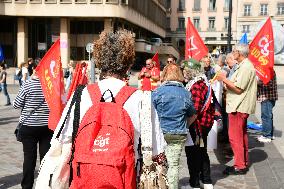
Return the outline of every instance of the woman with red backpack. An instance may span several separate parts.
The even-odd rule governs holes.
[[[71,188],[90,188],[94,189],[99,188],[135,189],[137,187],[135,170],[137,161],[140,157],[138,153],[138,147],[141,131],[140,109],[143,92],[127,85],[124,81],[126,73],[134,63],[135,51],[134,39],[129,31],[124,30],[120,30],[115,32],[102,32],[98,40],[94,42],[94,57],[96,65],[101,71],[101,80],[94,84],[87,85],[83,90],[81,96],[81,102],[75,106],[75,111],[73,108],[68,116],[72,97],[71,97],[64,110],[62,116],[55,133],[57,133],[61,125],[66,121],[60,137],[60,141],[68,142],[72,142],[72,151],[70,163],[72,167],[70,174]],[[154,107],[151,112],[153,131],[152,135],[153,141],[152,151],[154,156],[163,152],[166,144]],[[77,127],[72,120],[76,120],[81,123]],[[77,106],[80,111],[76,112]]]

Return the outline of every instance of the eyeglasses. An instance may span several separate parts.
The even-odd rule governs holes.
[[[172,63],[174,61],[167,61],[167,63]]]

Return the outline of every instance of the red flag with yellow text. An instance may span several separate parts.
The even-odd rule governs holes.
[[[190,18],[188,18],[188,22],[186,30],[186,40],[185,55],[185,59],[189,59],[192,58],[198,60],[198,61],[203,57],[208,54],[208,49],[204,43],[203,42],[197,31],[190,20]]]
[[[269,17],[267,20],[250,44],[249,49],[250,47],[250,52],[248,57],[252,63],[253,63],[257,73],[258,77],[262,80],[264,84],[267,84],[273,77],[274,55],[274,42],[272,25],[271,20]]]
[[[64,87],[63,74],[60,53],[60,39],[58,39],[51,47],[42,59],[36,69],[36,72],[40,80],[43,92],[47,103],[49,107],[50,111],[48,122],[48,128],[54,131],[60,119],[63,109],[65,105],[64,98]]]
[[[155,63],[155,66],[153,67],[157,67],[160,71],[160,64],[158,54],[158,53],[157,51],[153,57],[152,56],[152,61],[156,62]]]

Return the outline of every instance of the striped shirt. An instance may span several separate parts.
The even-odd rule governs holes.
[[[42,103],[44,97],[40,82],[38,78],[30,78],[32,79],[28,80],[24,83],[20,89],[18,94],[15,99],[13,103],[14,108],[22,108],[22,110],[20,118],[20,122],[22,122],[27,116],[28,118],[24,121],[24,125],[31,126],[48,126],[48,122],[49,110],[48,106],[46,102]],[[39,104],[40,106],[29,118],[28,116]]]

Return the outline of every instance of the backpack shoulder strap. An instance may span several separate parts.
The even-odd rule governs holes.
[[[87,86],[88,91],[90,95],[93,105],[94,104],[100,101],[101,96],[101,92],[99,87],[98,84],[99,83],[93,83],[95,84],[91,84]]]
[[[121,104],[123,106],[124,104],[128,99],[137,89],[133,87],[127,86],[123,86],[116,96],[115,95],[115,100],[117,104]]]

